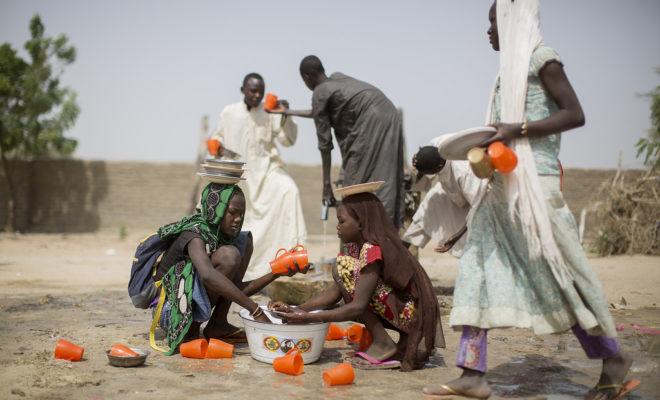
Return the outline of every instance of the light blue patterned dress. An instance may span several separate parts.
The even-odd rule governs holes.
[[[486,329],[508,327],[532,328],[536,334],[562,332],[577,324],[592,335],[617,336],[599,280],[589,264],[578,238],[577,228],[573,215],[564,202],[560,188],[560,169],[558,160],[561,134],[529,139],[542,187],[545,194],[555,239],[574,277],[574,284],[562,289],[557,283],[546,260],[529,258],[527,246],[518,221],[512,222],[504,189],[504,182],[498,173],[490,183],[488,189],[468,228],[468,236],[456,283],[453,308],[450,317],[450,325],[459,328],[465,324]],[[554,49],[541,45],[533,53],[530,64],[525,116],[528,121],[541,120],[556,112],[559,108],[545,90],[539,77],[539,71],[550,61],[562,62]],[[497,86],[493,109],[496,120],[500,120],[500,105],[499,86]]]

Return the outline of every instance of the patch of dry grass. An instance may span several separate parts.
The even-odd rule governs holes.
[[[619,171],[612,179],[604,183],[600,191],[600,200],[596,205],[596,217],[598,225],[598,232],[594,245],[595,252],[602,256],[621,254],[635,254],[660,255],[660,176],[657,171],[651,170],[640,177],[630,178]]]

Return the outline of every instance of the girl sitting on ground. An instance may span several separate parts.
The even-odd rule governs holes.
[[[282,303],[271,303],[271,308],[281,311],[281,315],[289,323],[332,322],[358,320],[366,325],[373,339],[371,346],[363,353],[355,354],[376,365],[394,357],[401,359],[401,370],[408,371],[426,361],[435,347],[444,347],[439,309],[430,279],[419,263],[404,246],[397,231],[379,199],[373,193],[358,193],[345,198],[337,210],[338,225],[337,230],[345,249],[338,255],[336,265],[333,269],[333,278],[336,284],[298,307],[291,307]],[[384,328],[396,330],[401,335],[397,344],[392,340]],[[343,298],[345,304],[330,310],[325,309],[336,304]],[[314,310],[325,310],[316,313],[309,313]]]
[[[203,191],[200,206],[196,213],[177,222],[161,227],[156,234],[147,239],[166,241],[169,246],[155,266],[154,282],[159,282],[164,289],[161,297],[159,309],[159,325],[167,331],[170,355],[181,342],[198,338],[201,323],[209,321],[203,333],[206,338],[218,338],[227,341],[245,341],[245,331],[229,324],[226,317],[232,301],[250,311],[255,320],[262,322],[270,322],[258,305],[248,297],[259,291],[277,278],[272,272],[252,281],[242,282],[251,257],[253,245],[251,232],[241,232],[246,207],[244,194],[237,185],[229,184],[209,183]],[[289,271],[288,276],[299,271]]]

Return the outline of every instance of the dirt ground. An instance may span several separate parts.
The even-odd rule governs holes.
[[[347,387],[323,388],[320,372],[338,363],[348,348],[343,342],[327,342],[321,361],[306,366],[304,375],[292,377],[275,373],[270,365],[253,360],[246,346],[237,348],[235,358],[228,360],[190,360],[177,355],[169,357],[152,353],[143,367],[132,369],[116,368],[108,365],[105,350],[117,341],[145,349],[149,348],[146,334],[150,320],[150,312],[133,308],[125,291],[135,244],[148,232],[133,232],[122,241],[116,233],[69,235],[0,235],[0,399],[118,399],[221,398],[244,399],[289,398],[303,399],[326,398],[368,398],[409,399],[422,398],[421,389],[426,384],[446,382],[460,373],[453,365],[459,336],[444,323],[448,349],[440,351],[423,370],[407,373],[395,371],[358,371],[355,384]],[[489,333],[489,378],[494,390],[494,398],[580,399],[598,376],[600,363],[586,358],[572,334],[536,336],[525,330],[497,330]],[[595,258],[591,260],[602,281],[616,321],[623,329],[620,333],[621,343],[636,359],[629,376],[642,379],[643,384],[631,398],[660,399],[660,337],[641,333],[633,328],[632,324],[659,329],[660,325],[660,258],[636,257]],[[421,260],[432,278],[445,313],[449,312],[453,283],[457,269],[457,260],[447,255],[436,255],[426,248],[421,254]],[[85,346],[85,361],[73,363],[53,359],[54,344],[60,337]],[[313,236],[308,246],[312,258],[333,257],[338,246],[335,238]],[[236,314],[231,315],[233,322],[240,325]],[[260,296],[258,301],[265,302],[267,298]]]

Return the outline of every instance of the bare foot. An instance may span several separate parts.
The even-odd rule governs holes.
[[[198,322],[193,321],[188,331],[184,337],[182,342],[185,342],[193,340],[198,339],[200,335],[200,325],[202,325]]]
[[[379,360],[380,361],[384,361],[388,360],[394,356],[397,352],[397,346],[391,339],[389,343],[385,342],[373,342],[369,348],[365,352],[366,354]]]
[[[628,354],[621,352],[619,355],[603,360],[603,366],[599,381],[596,387],[592,388],[585,397],[586,400],[606,400],[615,398],[620,389],[616,388],[610,388],[598,390],[598,386],[605,386],[615,384],[622,384],[632,364],[633,360]]]
[[[219,324],[210,322],[205,328],[203,332],[205,338],[209,339],[210,338],[222,339],[223,338],[239,331],[241,329],[232,325],[227,322],[222,324]]]
[[[423,393],[428,396],[434,397],[457,396],[481,399],[487,399],[491,394],[491,390],[487,382],[483,373],[476,371],[464,369],[461,377],[452,381],[451,381],[444,385],[434,386],[428,386],[423,388]],[[448,388],[443,388],[442,386],[446,386]]]

